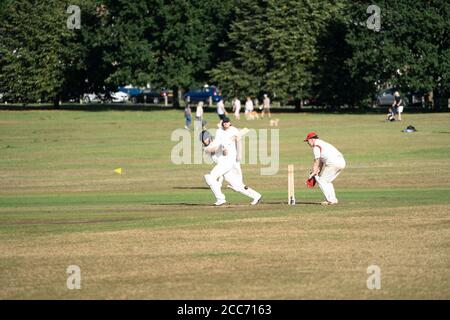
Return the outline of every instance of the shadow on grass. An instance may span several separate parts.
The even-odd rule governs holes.
[[[11,111],[51,110],[80,111],[93,112],[116,111],[144,111],[148,112],[153,111],[165,111],[176,110],[183,111],[185,107],[181,106],[176,108],[171,105],[166,106],[162,105],[149,104],[111,103],[95,103],[89,104],[65,103],[57,107],[51,104],[32,104],[28,105],[18,104],[0,105],[0,110]],[[301,109],[297,109],[293,106],[285,106],[281,107],[271,107],[271,113],[303,113],[342,114],[381,114],[387,112],[387,107],[371,108],[372,107],[338,108],[333,108],[318,106],[308,106]],[[431,110],[419,107],[408,107],[408,113],[429,113],[434,112]],[[216,113],[216,106],[207,106],[203,108],[205,113]],[[441,112],[450,111],[450,108],[449,110],[433,111],[435,112]]]
[[[183,189],[192,190],[208,190],[211,188],[207,187],[200,187],[194,186],[196,187],[173,187],[173,189],[180,189],[185,190]]]
[[[23,220],[7,222],[0,222],[0,225],[49,225],[82,224],[89,224],[102,223],[117,222],[130,221],[139,220],[135,218],[116,218],[114,219],[106,219],[84,220],[75,220],[77,221],[69,220],[65,221],[55,220],[50,221],[46,220],[45,221],[29,220]]]
[[[247,203],[245,204],[235,204],[227,203],[217,207],[222,207],[226,208],[233,207],[258,207],[266,205],[278,205],[287,206],[289,205],[285,202],[280,201],[274,202],[276,201],[273,201],[269,202],[261,202],[257,205],[253,206]],[[197,206],[212,207],[216,207],[212,204],[192,203],[179,202],[181,203],[153,203],[149,205],[160,206]],[[296,205],[321,205],[321,203],[319,202],[296,202]]]

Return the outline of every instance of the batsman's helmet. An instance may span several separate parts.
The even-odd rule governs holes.
[[[205,147],[207,146],[211,143],[212,137],[210,133],[206,130],[203,130],[200,134],[200,140]],[[207,140],[209,140],[208,144],[205,143],[205,140],[209,139]]]

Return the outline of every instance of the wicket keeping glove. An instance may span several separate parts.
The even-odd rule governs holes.
[[[307,188],[313,188],[315,186],[316,182],[315,175],[312,175],[312,172],[309,177],[306,181],[306,184]]]

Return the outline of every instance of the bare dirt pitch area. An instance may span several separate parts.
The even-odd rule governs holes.
[[[93,112],[71,111],[0,111],[0,299],[445,299],[450,299],[450,114],[405,114],[403,122],[385,123],[382,115],[278,114],[280,145],[279,173],[269,176],[260,175],[261,164],[243,164],[245,182],[263,194],[263,200],[259,206],[249,206],[249,200],[224,187],[229,205],[212,208],[213,198],[202,177],[212,165],[174,165],[171,160],[171,150],[177,143],[170,140],[172,131],[184,125],[182,111],[115,111]],[[322,138],[339,148],[347,159],[347,167],[334,183],[341,204],[327,207],[314,204],[323,200],[319,189],[308,190],[304,185],[312,160],[311,149],[302,141],[308,131],[317,131]],[[287,164],[295,164],[296,206],[287,206]],[[68,290],[66,268],[75,264],[81,269],[81,290]],[[367,289],[367,268],[372,265],[380,266],[382,288],[374,290]],[[269,119],[233,122],[238,127],[269,129]],[[408,134],[400,131],[410,123],[420,131]],[[210,112],[205,116],[211,125],[217,122],[216,116]],[[121,176],[113,171],[118,167],[123,169]]]

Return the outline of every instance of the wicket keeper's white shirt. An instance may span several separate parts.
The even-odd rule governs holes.
[[[318,139],[315,142],[313,147],[314,159],[321,159],[321,161],[327,165],[327,164],[331,164],[336,162],[343,158],[343,156],[335,147],[328,143],[322,140]]]

